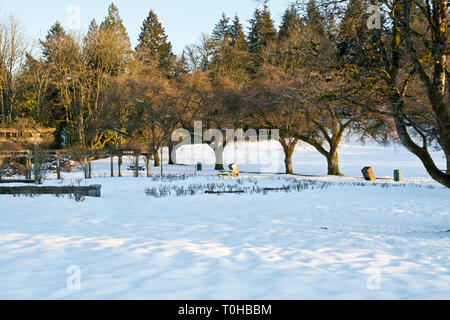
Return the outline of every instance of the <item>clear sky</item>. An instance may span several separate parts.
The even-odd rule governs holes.
[[[176,54],[180,54],[186,45],[197,42],[202,33],[210,33],[224,11],[229,17],[238,14],[243,24],[247,27],[254,10],[259,4],[254,0],[115,0],[113,2],[117,5],[133,45],[135,47],[142,22],[147,16],[150,9],[155,10],[166,31]],[[82,32],[86,32],[90,21],[95,18],[100,23],[106,15],[108,7],[112,0],[40,0],[36,1],[30,0],[0,0],[0,14],[2,18],[10,14],[18,18],[22,25],[28,40],[33,41],[44,38],[49,28],[58,19],[67,30],[71,26],[80,26]],[[272,14],[277,26],[285,9],[288,5],[289,0],[271,0],[269,4]]]

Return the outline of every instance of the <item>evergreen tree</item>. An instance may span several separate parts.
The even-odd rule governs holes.
[[[217,70],[222,68],[224,65],[230,44],[231,40],[231,36],[229,22],[230,19],[223,13],[219,21],[214,28],[212,34],[212,38],[214,47],[214,51],[212,59],[212,66],[213,72],[217,72]]]
[[[114,33],[116,35],[121,38],[122,42],[129,48],[131,46],[129,37],[125,27],[121,18],[119,12],[118,8],[112,2],[108,9],[108,13],[104,20],[100,26],[100,30],[107,30]]]
[[[309,0],[308,4],[307,5],[307,11],[305,19],[305,24],[316,32],[320,34],[324,34],[325,32],[325,23],[324,18],[320,12],[319,8],[317,7],[316,2],[315,0]]]
[[[108,9],[108,13],[104,20],[99,27],[100,36],[104,41],[101,42],[109,42],[109,48],[102,48],[109,51],[110,55],[108,64],[112,67],[109,67],[109,73],[114,76],[125,72],[127,66],[130,60],[131,46],[130,40],[128,34],[121,18],[117,7],[112,3]]]
[[[259,33],[260,27],[261,13],[259,9],[257,8],[253,14],[253,18],[249,21],[250,25],[248,37],[248,43],[249,47],[252,52],[256,51],[256,50],[259,45]]]
[[[96,51],[100,48],[98,48],[99,43],[98,43],[100,31],[100,28],[95,19],[93,19],[90,24],[85,38],[84,39],[85,46],[84,49],[89,61],[89,65],[94,68],[96,68],[100,63],[100,61],[98,61],[99,56]]]
[[[229,42],[231,37],[231,32],[229,24],[230,19],[223,13],[219,21],[216,25],[213,31],[212,35],[215,40],[224,44],[224,45],[228,45]]]
[[[88,30],[88,38],[90,34],[91,35],[97,34],[100,30],[100,28],[95,19],[93,19],[90,24]]]
[[[65,36],[66,34],[66,33],[59,21],[55,21],[57,22],[52,26],[48,32],[48,34],[46,37],[47,40],[54,38],[61,38]]]
[[[112,2],[108,9],[108,13],[101,25],[99,29],[105,29],[114,31],[116,33],[129,43],[130,41],[125,26],[123,25],[123,21],[120,16],[118,8]]]
[[[282,21],[279,32],[279,38],[281,39],[290,37],[293,33],[299,32],[303,26],[303,23],[302,18],[299,12],[295,6],[291,5],[285,12],[282,18]]]
[[[227,56],[231,38],[229,22],[230,19],[223,13],[218,23],[216,24],[212,33],[213,53],[210,66],[211,70],[215,75],[219,74],[224,67],[226,58]]]
[[[249,48],[252,53],[257,53],[264,46],[269,42],[277,38],[277,31],[274,26],[274,23],[271,17],[270,11],[268,7],[267,3],[265,3],[262,10],[256,9],[253,17],[250,21],[250,30],[248,38]]]
[[[139,43],[136,49],[138,56],[142,61],[147,62],[151,59],[155,59],[159,60],[159,66],[163,69],[167,71],[171,70],[173,67],[175,57],[172,51],[172,46],[168,39],[168,38],[162,25],[159,21],[155,12],[151,10],[147,18],[143,23],[139,37]]]
[[[369,0],[350,0],[347,5],[344,15],[338,26],[338,35],[337,39],[340,56],[344,58],[346,62],[355,63],[360,66],[368,67],[372,63],[381,57],[378,57],[379,51],[378,49],[380,45],[377,40],[378,36],[376,31],[368,30],[366,21],[367,23],[368,16],[360,13],[366,12],[371,3]]]
[[[40,43],[42,47],[42,52],[44,57],[47,61],[50,59],[52,51],[54,48],[56,43],[65,38],[67,35],[64,29],[58,20],[54,25],[51,26],[46,37],[45,41],[40,41]]]
[[[189,67],[186,58],[186,53],[184,49],[181,56],[178,60],[177,58],[177,60],[174,67],[174,75],[175,77],[182,74],[187,74],[188,72]]]
[[[209,69],[214,77],[226,77],[240,83],[246,82],[251,64],[251,58],[246,41],[242,25],[241,25],[238,17],[236,15],[231,24],[230,23],[230,19],[223,14],[213,30],[212,37],[214,45],[213,53]]]
[[[241,50],[248,50],[248,46],[246,40],[246,36],[244,32],[243,27],[238,16],[236,15],[232,22],[231,26],[230,27],[230,45],[235,47]]]

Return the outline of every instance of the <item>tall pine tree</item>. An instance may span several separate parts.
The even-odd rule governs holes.
[[[172,51],[172,46],[161,23],[160,23],[156,14],[153,10],[150,10],[149,15],[143,23],[139,37],[139,43],[136,49],[139,59],[145,63],[150,63],[151,58],[159,61],[159,67],[164,70],[171,72],[174,66],[175,61],[175,57]]]
[[[219,21],[216,25],[213,31],[212,35],[215,40],[224,44],[224,45],[228,45],[229,42],[231,37],[230,28],[230,24],[229,26],[230,19],[223,13]]]
[[[250,21],[250,31],[248,37],[248,42],[251,53],[258,53],[262,47],[266,45],[271,41],[277,39],[277,31],[274,26],[274,25],[268,5],[265,3],[262,10],[258,9],[255,10],[253,18]]]
[[[283,16],[279,32],[279,39],[287,38],[294,35],[295,33],[300,32],[301,28],[303,27],[303,23],[302,18],[296,6],[292,4],[285,12]]]
[[[305,24],[316,32],[320,34],[324,34],[325,32],[325,23],[324,18],[321,13],[317,5],[315,0],[309,0],[306,10]]]
[[[45,41],[40,40],[40,43],[42,47],[42,52],[44,57],[47,62],[50,58],[52,54],[51,54],[53,49],[55,49],[55,44],[56,44],[61,40],[67,36],[67,34],[58,20],[57,20],[55,24],[51,26],[46,37]]]
[[[248,46],[246,40],[246,36],[242,25],[238,16],[236,15],[232,22],[231,26],[230,27],[230,39],[231,37],[230,45],[231,45],[241,50],[248,50]]]
[[[239,83],[244,83],[248,78],[249,71],[251,68],[251,58],[246,41],[242,25],[241,25],[238,17],[236,15],[231,24],[229,18],[224,14],[223,14],[213,30],[212,37],[214,44],[214,50],[210,66],[210,71],[214,77],[225,77],[230,79]]]
[[[108,9],[108,13],[104,20],[101,24],[99,30],[103,38],[109,38],[109,46],[108,50],[111,54],[112,59],[114,55],[114,61],[109,62],[112,66],[110,72],[111,75],[117,75],[125,72],[128,64],[130,62],[131,46],[130,40],[122,19],[120,17],[118,8],[112,3]]]
[[[129,37],[125,27],[122,19],[120,16],[118,8],[112,2],[108,9],[108,13],[104,20],[101,24],[100,29],[105,29],[114,31],[117,34],[122,37],[124,41],[130,43]]]
[[[378,59],[377,54],[372,54],[380,51],[376,49],[379,47],[377,39],[377,31],[369,30],[367,27],[367,23],[368,15],[360,14],[366,12],[371,4],[371,2],[367,0],[350,0],[347,5],[344,15],[338,26],[338,46],[341,57],[345,58],[346,62],[357,63],[358,65],[367,67],[373,58]]]

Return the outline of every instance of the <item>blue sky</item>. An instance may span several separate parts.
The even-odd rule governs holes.
[[[248,27],[248,21],[251,17],[255,8],[258,4],[253,0],[145,0],[115,0],[114,3],[118,6],[133,45],[136,45],[138,35],[143,21],[147,16],[150,9],[154,9],[167,32],[175,53],[180,54],[186,45],[196,42],[200,37],[201,33],[210,33],[224,11],[229,16],[234,16],[237,12],[243,24]],[[37,1],[23,0],[0,0],[0,16],[4,17],[11,13],[20,20],[27,38],[31,41],[44,38],[51,25],[58,19],[67,29],[74,14],[67,11],[73,6],[77,6],[80,10],[81,31],[86,32],[90,21],[94,18],[100,23],[104,18],[111,0],[41,0]],[[275,21],[277,25],[285,9],[288,5],[288,0],[271,0],[269,4]]]

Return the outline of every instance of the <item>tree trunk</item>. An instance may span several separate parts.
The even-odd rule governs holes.
[[[333,151],[335,152],[330,152],[328,156],[325,158],[327,158],[328,166],[328,175],[339,176],[344,176],[340,173],[339,168],[338,154],[337,151]]]
[[[176,155],[174,158],[173,155],[174,147],[172,142],[169,142],[168,145],[169,159],[168,163],[169,165],[173,165],[176,164]]]
[[[216,164],[215,166],[215,170],[222,171],[226,170],[225,169],[223,164]]]
[[[215,169],[216,170],[222,171],[225,170],[223,163],[223,156],[224,148],[218,148],[218,150],[216,150],[212,149],[215,151],[215,156],[216,160]]]
[[[448,154],[446,155],[447,163],[447,167],[446,169],[447,175],[450,175],[450,154]]]
[[[152,175],[150,163],[151,158],[150,155],[148,155],[145,157],[146,161],[146,167],[147,177],[151,177]]]
[[[136,154],[134,163],[135,169],[134,175],[137,179],[139,176],[139,155],[137,155]]]
[[[222,171],[226,169],[224,167],[223,164],[223,150],[218,150],[216,156],[216,165],[214,169],[214,170],[218,170]]]
[[[88,172],[87,157],[83,157],[83,162],[84,178],[87,179],[88,179]]]
[[[160,156],[158,151],[157,149],[154,153],[154,165],[155,167],[159,167],[160,165]]]
[[[298,139],[293,139],[292,141],[288,141],[287,137],[282,137],[280,140],[281,145],[282,145],[285,156],[285,168],[286,174],[293,174],[292,159],[293,153],[294,155],[295,148],[298,143]]]
[[[122,168],[121,170],[123,161],[122,155],[121,154],[118,158],[118,176],[121,177],[122,177]]]
[[[217,151],[215,148],[216,148],[215,144],[209,144],[208,146],[213,150],[215,157],[215,170],[223,171],[225,170],[223,162],[223,154],[226,144],[225,142],[222,147],[217,147]]]
[[[79,125],[78,129],[79,141],[80,144],[82,149],[83,149],[86,147],[85,140],[84,124],[84,120],[82,116],[80,116],[79,119]]]
[[[407,130],[398,106],[394,105],[393,107],[395,124],[396,124],[397,133],[402,143],[407,149],[418,157],[431,177],[436,181],[440,183],[450,189],[449,161],[450,155],[446,155],[447,159],[447,172],[441,171],[436,165],[427,149],[419,146],[412,140]]]
[[[293,152],[292,153],[288,152],[289,153],[285,153],[285,162],[286,174],[293,174],[292,160]]]
[[[413,33],[411,25],[413,21],[411,17],[413,8],[410,0],[403,3],[404,12],[400,12],[401,7],[399,5],[397,11],[394,11],[394,18],[402,17],[403,21],[403,29],[400,27],[398,22],[393,24],[393,31],[395,41],[392,42],[392,51],[394,54],[392,60],[392,70],[389,75],[392,92],[391,97],[393,114],[398,135],[402,143],[407,149],[418,157],[431,177],[436,181],[449,188],[450,188],[450,129],[449,124],[450,120],[450,116],[446,94],[445,82],[446,78],[447,53],[445,52],[448,46],[447,33],[446,26],[447,22],[447,3],[443,1],[433,1],[433,5],[429,13],[432,21],[428,21],[430,28],[432,41],[429,46],[435,49],[431,51],[434,62],[434,69],[432,78],[427,74],[425,65],[419,58],[414,47]],[[443,150],[447,160],[447,166],[446,171],[441,171],[436,165],[427,149],[426,141],[425,140],[422,147],[414,142],[407,128],[408,122],[403,112],[405,102],[396,85],[400,66],[401,40],[401,31],[405,30],[405,40],[407,51],[422,82],[438,123],[437,127],[439,134],[438,141]]]
[[[1,112],[0,123],[3,125],[5,125],[5,118],[6,120],[5,114],[5,110],[4,101],[3,90],[0,90],[0,98],[1,108]]]
[[[297,142],[290,144],[284,143],[282,142],[283,149],[285,157],[285,161],[284,159],[285,165],[285,173],[288,174],[293,174],[292,159],[292,158]]]
[[[114,157],[111,153],[110,164],[110,172],[111,170],[110,175],[112,177],[114,177]]]
[[[3,159],[4,158],[0,157],[0,180],[2,179],[3,169]],[[28,158],[27,160],[27,180],[28,178]]]

